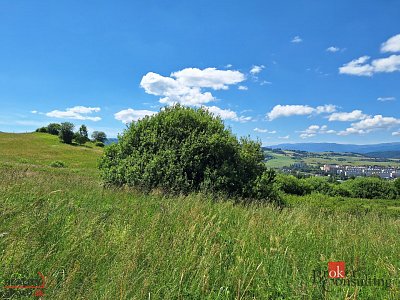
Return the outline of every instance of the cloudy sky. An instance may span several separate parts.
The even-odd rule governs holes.
[[[162,106],[180,103],[194,107],[206,106],[213,114],[221,116],[234,133],[258,138],[266,145],[288,142],[310,142],[367,143],[400,141],[400,2],[395,0],[357,1],[148,1],[25,1],[5,0],[0,2],[0,131],[13,132],[31,131],[50,122],[70,121],[78,125],[84,123],[92,130],[101,130],[114,137],[125,128],[127,123],[158,112]]]

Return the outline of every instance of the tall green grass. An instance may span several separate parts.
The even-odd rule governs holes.
[[[173,198],[155,194],[145,195],[130,189],[104,189],[92,170],[85,174],[86,165],[81,163],[86,154],[82,154],[74,168],[67,167],[71,158],[51,157],[66,161],[67,168],[53,168],[45,164],[22,164],[13,159],[0,162],[0,287],[16,273],[33,279],[40,270],[47,278],[44,299],[399,299],[400,243],[400,221],[398,216],[374,210],[366,211],[360,214],[344,205],[340,210],[332,206],[317,205],[312,195],[305,198],[291,197],[287,200],[290,205],[282,209],[269,205],[242,206],[229,201],[215,201],[201,195]],[[347,270],[356,269],[362,274],[398,280],[388,287],[330,287],[329,292],[320,284],[313,282],[313,270],[327,270],[327,261],[346,261]],[[26,293],[15,293],[12,299],[22,299]]]

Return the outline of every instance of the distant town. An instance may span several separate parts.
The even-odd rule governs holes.
[[[338,175],[341,177],[348,177],[371,176],[376,176],[385,179],[394,179],[400,177],[400,169],[398,168],[378,166],[361,166],[339,165],[330,165],[325,164],[321,169],[325,174],[329,174]]]

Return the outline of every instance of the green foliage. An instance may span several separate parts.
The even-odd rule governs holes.
[[[394,184],[394,188],[395,188],[399,196],[400,194],[400,178],[396,178],[398,179],[395,179],[394,183],[392,184]]]
[[[50,163],[51,168],[52,167],[57,168],[62,168],[66,167],[65,163],[62,161],[57,160]]]
[[[81,132],[76,132],[73,137],[73,141],[80,145],[81,145],[85,144],[88,140],[87,137],[84,136],[79,133]]]
[[[61,125],[57,123],[52,123],[48,124],[47,128],[47,132],[50,134],[54,135],[58,135],[61,129]]]
[[[85,141],[89,141],[87,128],[86,125],[81,125],[78,132],[84,139],[85,137]]]
[[[303,196],[312,193],[320,193],[325,195],[373,199],[396,199],[400,194],[398,188],[399,183],[381,179],[378,177],[360,177],[348,180],[342,183],[331,183],[329,178],[323,177],[312,177],[300,179],[290,175],[279,174],[276,182],[278,189],[288,194]]]
[[[398,193],[395,187],[392,182],[378,178],[372,177],[359,177],[352,180],[345,181],[343,184],[350,192],[351,197],[359,198],[378,199],[378,198],[385,199],[394,199],[397,197]]]
[[[272,188],[273,174],[263,175],[266,170],[263,160],[264,158],[260,143],[251,141],[247,138],[238,139],[224,125],[221,119],[213,115],[203,108],[194,109],[178,105],[171,107],[167,107],[156,115],[131,123],[119,140],[118,144],[113,144],[106,148],[100,166],[102,177],[106,183],[138,187],[148,191],[156,188],[171,193],[186,193],[201,191],[209,193],[222,193],[232,196],[247,198],[273,196],[265,191]],[[255,182],[269,184],[262,189],[255,186]]]
[[[107,139],[107,137],[105,133],[101,131],[94,131],[91,136],[94,141],[96,142],[96,141],[104,143]]]
[[[36,132],[47,133],[47,127],[42,127],[37,129],[36,128]]]
[[[67,144],[71,144],[74,137],[74,131],[73,133],[74,126],[72,123],[68,122],[63,122],[65,123],[61,123],[61,129],[60,127],[59,137],[61,141]]]
[[[101,147],[104,147],[106,145],[102,142],[97,142],[96,141],[95,146]]]
[[[311,190],[309,185],[305,184],[305,182],[299,179],[292,175],[287,175],[279,174],[277,177],[276,183],[279,190],[283,191],[285,193],[295,195],[299,195],[299,196],[308,194],[312,191]]]

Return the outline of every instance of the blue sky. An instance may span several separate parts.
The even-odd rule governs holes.
[[[203,105],[222,117],[237,135],[250,135],[261,140],[264,145],[291,142],[332,142],[357,144],[400,141],[400,2],[395,0],[367,1],[118,1],[29,1],[2,0],[0,6],[0,131],[13,132],[33,131],[37,127],[53,122],[71,121],[78,126],[84,122],[91,130],[102,130],[113,138],[126,127],[125,123],[156,112],[163,106],[178,102],[196,107]]]

